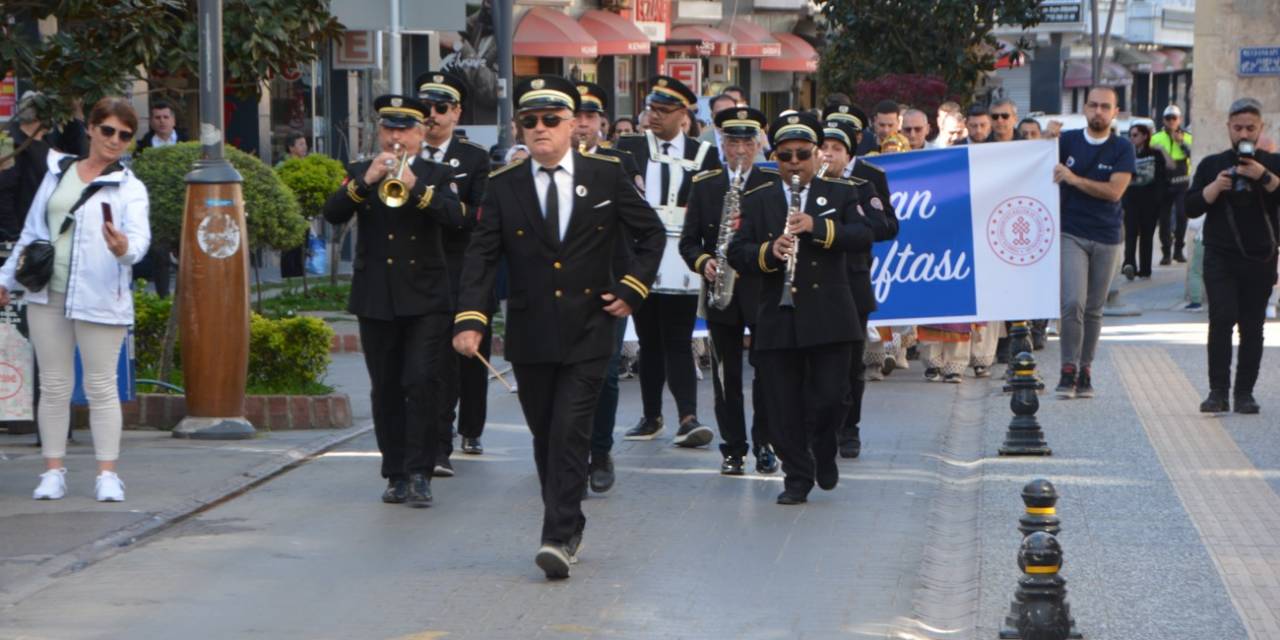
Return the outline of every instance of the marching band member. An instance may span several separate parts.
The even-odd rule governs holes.
[[[506,359],[513,364],[521,406],[531,432],[544,509],[541,545],[534,560],[550,580],[566,578],[576,557],[586,522],[580,505],[586,490],[589,441],[600,389],[615,342],[617,318],[627,316],[645,300],[661,259],[664,238],[661,220],[641,197],[616,157],[580,153],[572,149],[573,119],[580,97],[572,82],[559,76],[535,76],[519,83],[513,96],[532,159],[512,163],[493,173],[464,264],[458,314],[454,318],[453,348],[466,357],[475,356],[490,317],[487,311],[500,257],[507,258],[511,276],[505,335]],[[624,273],[613,273],[612,262],[619,233],[633,240],[634,256]]]
[[[679,447],[698,447],[708,445],[714,437],[712,429],[697,420],[696,377],[692,343],[701,279],[690,271],[680,258],[678,246],[693,176],[702,171],[720,167],[719,155],[710,143],[698,141],[682,132],[682,125],[693,117],[697,96],[678,79],[658,75],[651,80],[647,98],[648,130],[644,134],[619,138],[618,148],[632,155],[644,176],[644,197],[660,216],[667,231],[667,245],[654,287],[654,293],[636,313],[634,319],[641,352],[640,377],[644,414],[636,426],[625,433],[628,440],[653,440],[663,431],[662,388],[665,382],[675,399],[679,417],[679,426],[673,441]]]
[[[770,128],[770,138],[782,180],[769,182],[743,195],[742,224],[730,246],[731,265],[740,272],[762,275],[761,296],[753,341],[763,377],[771,441],[783,463],[784,487],[776,502],[787,505],[804,503],[815,482],[826,491],[838,485],[836,430],[844,416],[852,343],[863,338],[848,277],[847,252],[870,249],[876,232],[859,210],[859,189],[842,179],[814,179],[820,161],[818,150],[823,140],[823,127],[812,114],[796,114],[775,119]]]
[[[430,484],[438,444],[434,436],[439,412],[438,377],[440,373],[442,336],[448,332],[453,304],[441,238],[445,229],[461,225],[463,216],[458,197],[450,187],[451,173],[446,165],[418,160],[415,153],[422,141],[427,105],[413,97],[384,95],[374,101],[379,117],[378,140],[382,151],[374,159],[350,164],[344,186],[329,198],[322,213],[327,221],[338,226],[356,217],[359,228],[351,292],[347,310],[358,317],[360,338],[371,383],[372,410],[377,443],[382,456],[381,475],[389,481],[381,500],[425,508],[432,503]]]
[[[753,414],[750,449],[746,431],[742,364],[744,333],[749,330],[754,334],[755,318],[759,304],[759,275],[729,273],[731,266],[721,263],[721,236],[739,225],[738,212],[726,212],[726,199],[731,188],[740,194],[779,179],[775,170],[753,168],[753,161],[759,150],[758,138],[767,122],[763,112],[744,106],[736,106],[722,110],[716,115],[715,124],[720,133],[727,168],[705,171],[694,176],[679,249],[688,267],[704,277],[706,293],[710,296],[721,285],[729,296],[726,300],[704,299],[703,306],[712,346],[712,373],[716,418],[721,437],[722,475],[743,475],[747,451],[754,451],[757,473],[772,474],[778,470],[777,458],[770,444],[759,369],[754,375],[752,385]],[[756,366],[753,348],[747,357]],[[719,277],[729,278],[719,284]]]

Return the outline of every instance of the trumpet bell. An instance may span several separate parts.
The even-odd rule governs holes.
[[[388,178],[381,183],[378,194],[381,201],[388,207],[397,208],[403,206],[408,200],[408,189],[405,183],[401,180],[397,178]]]

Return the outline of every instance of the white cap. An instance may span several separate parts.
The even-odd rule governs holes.
[[[1182,113],[1181,109],[1175,104],[1170,104],[1165,108],[1163,112],[1163,116],[1167,117],[1172,115],[1173,116],[1181,117]]]

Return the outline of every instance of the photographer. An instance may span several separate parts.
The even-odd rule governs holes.
[[[1261,103],[1252,98],[1241,98],[1231,105],[1227,127],[1232,149],[1204,158],[1198,166],[1186,199],[1187,213],[1192,219],[1208,213],[1204,227],[1204,277],[1209,307],[1208,355],[1210,394],[1200,407],[1201,412],[1212,413],[1229,411],[1227,395],[1230,384],[1231,345],[1233,328],[1238,325],[1240,338],[1233,407],[1237,413],[1258,413],[1259,407],[1252,394],[1262,355],[1265,308],[1277,275],[1277,211],[1280,207],[1280,156],[1254,149],[1263,128]]]

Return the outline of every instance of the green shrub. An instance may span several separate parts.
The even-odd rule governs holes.
[[[306,221],[301,214],[297,197],[266,164],[256,157],[227,145],[224,155],[243,178],[242,190],[246,213],[250,247],[267,246],[277,250],[287,250],[302,244],[305,239]],[[150,201],[150,213],[153,239],[179,244],[184,216],[186,189],[184,178],[200,155],[200,145],[195,141],[170,146],[146,149],[134,159],[131,166],[134,173],[147,185]]]
[[[274,297],[265,299],[262,304],[263,313],[271,317],[287,317],[301,311],[345,311],[352,286],[348,283],[341,283],[335,286],[325,284],[312,286],[306,290],[288,289]]]
[[[275,168],[275,172],[284,184],[291,189],[298,199],[302,215],[309,219],[320,213],[325,202],[341,185],[346,173],[345,168],[341,162],[320,154],[313,154],[300,158],[289,158]]]
[[[153,293],[142,291],[134,291],[135,316],[134,332],[135,355],[139,377],[156,378],[162,353],[165,333],[168,320],[172,307],[172,298],[161,298]]]

